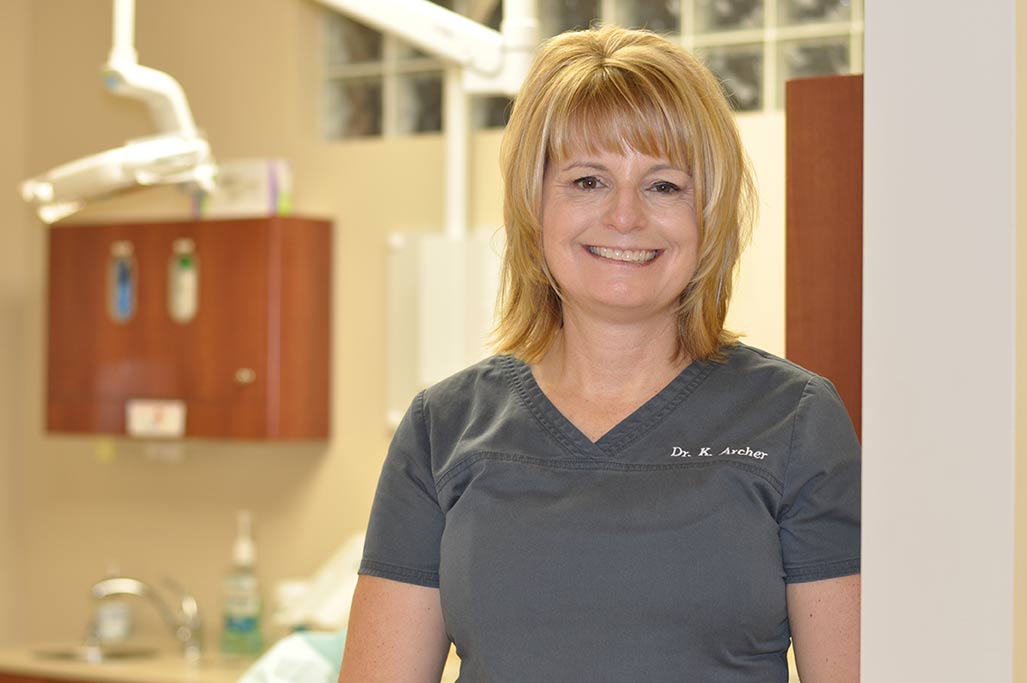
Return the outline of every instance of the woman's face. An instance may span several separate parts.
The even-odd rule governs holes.
[[[673,319],[678,298],[696,271],[699,235],[696,219],[694,187],[690,173],[666,160],[631,151],[627,153],[574,151],[565,158],[551,160],[546,167],[542,190],[542,227],[543,247],[547,265],[562,291],[565,315],[577,314],[618,323],[654,321],[667,317]]]

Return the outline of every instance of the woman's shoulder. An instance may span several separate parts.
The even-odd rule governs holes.
[[[835,398],[838,393],[830,380],[789,360],[753,346],[737,343],[725,349],[725,360],[718,364],[712,375],[716,384],[724,391],[733,396],[743,395],[745,401],[755,401],[761,398],[774,399],[782,405],[796,405],[802,397],[811,395]]]
[[[445,378],[434,383],[425,390],[426,398],[433,400],[451,400],[464,396],[473,391],[486,390],[498,384],[506,384],[510,367],[520,362],[508,356],[500,355],[493,355],[484,358],[477,362],[452,374]]]
[[[425,410],[437,419],[447,416],[466,415],[469,411],[494,410],[502,403],[510,400],[512,390],[527,367],[513,357],[504,355],[492,355],[449,376],[425,389],[422,395]]]
[[[824,379],[815,373],[791,361],[759,348],[739,342],[726,348],[723,366],[727,374],[743,375],[751,379],[763,378],[780,383],[804,385],[814,379]]]
[[[727,357],[719,372],[721,389],[747,405],[766,407],[771,405],[790,412],[794,410],[806,413],[828,413],[847,416],[842,399],[831,380],[791,361],[755,347],[739,343],[726,350]]]

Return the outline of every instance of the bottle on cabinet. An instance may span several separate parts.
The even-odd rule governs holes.
[[[117,240],[111,244],[108,270],[107,307],[108,313],[112,320],[119,324],[127,323],[135,314],[137,295],[138,265],[134,252],[134,244],[128,240]]]
[[[243,510],[238,513],[237,524],[237,535],[232,548],[233,566],[225,578],[223,603],[224,623],[221,646],[222,652],[227,655],[252,656],[260,654],[263,648],[262,622],[262,604],[257,577],[255,573],[256,549],[252,533],[252,517],[249,511]]]
[[[189,238],[178,238],[172,244],[172,251],[168,265],[168,312],[171,319],[178,323],[185,324],[191,322],[197,314],[199,293],[199,272],[198,257],[195,251],[195,241]]]

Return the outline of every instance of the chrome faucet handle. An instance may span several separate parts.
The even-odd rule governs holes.
[[[171,578],[165,577],[162,582],[177,596],[180,616],[175,632],[176,637],[183,646],[186,658],[192,661],[198,659],[202,649],[202,622],[199,612],[198,604],[195,598],[185,590],[183,586]]]
[[[100,600],[115,595],[132,595],[146,599],[156,607],[167,624],[171,629],[177,641],[182,645],[186,658],[192,661],[198,659],[201,651],[200,628],[201,624],[196,600],[177,583],[165,578],[164,583],[174,589],[179,599],[178,610],[172,610],[156,591],[142,581],[126,577],[115,577],[102,580],[92,586],[91,592],[94,599]]]
[[[170,591],[173,591],[178,599],[181,618],[175,631],[175,636],[182,644],[187,659],[194,661],[199,658],[200,651],[202,647],[203,623],[199,616],[199,607],[194,597],[185,590],[181,583],[174,579],[165,577],[164,583]]]
[[[183,622],[194,626],[198,628],[201,622],[197,600],[189,593],[184,588],[181,584],[171,578],[165,577],[162,582],[177,596],[180,611]]]

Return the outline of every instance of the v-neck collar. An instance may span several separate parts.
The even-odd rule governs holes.
[[[707,361],[694,361],[687,366],[654,396],[604,434],[598,441],[593,442],[565,416],[561,413],[540,388],[529,365],[511,356],[501,356],[500,361],[514,389],[545,430],[559,443],[573,455],[580,457],[607,459],[617,455],[628,445],[637,441],[683,401],[712,373],[718,364]]]

